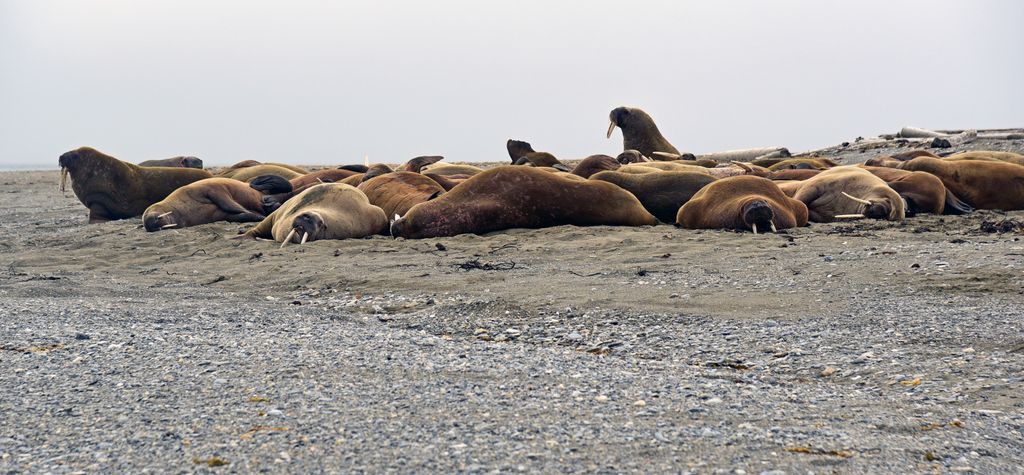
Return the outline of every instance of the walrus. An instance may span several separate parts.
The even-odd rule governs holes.
[[[443,187],[445,191],[451,191],[454,187],[468,179],[472,175],[441,175],[425,172],[423,175],[430,178]]]
[[[437,163],[425,167],[421,169],[421,173],[426,173],[428,172],[437,175],[474,175],[483,171],[483,169],[472,165],[458,164]]]
[[[717,178],[723,178],[732,176],[747,175],[751,175],[763,177],[767,177],[770,173],[768,169],[754,165],[737,161],[733,161],[728,164],[720,164],[716,167],[707,169],[708,173]]]
[[[207,171],[193,168],[165,167],[142,167],[119,160],[89,147],[82,147],[62,154],[59,158],[61,173],[60,190],[64,192],[67,178],[70,174],[74,194],[89,210],[89,223],[96,223],[139,216],[151,205],[165,198],[179,187],[213,176]]]
[[[643,155],[639,151],[630,149],[632,150],[626,150],[622,152],[616,157],[616,161],[623,165],[637,163],[652,162],[652,159]]]
[[[350,170],[333,168],[319,170],[288,180],[276,175],[264,175],[250,179],[248,183],[250,187],[261,192],[269,194],[277,194],[290,192],[304,187],[311,184],[320,183],[338,182],[342,180],[358,173]]]
[[[398,170],[420,173],[423,167],[437,163],[445,158],[442,156],[419,156],[411,159],[401,166],[400,166]]]
[[[606,155],[597,154],[589,156],[580,161],[571,171],[572,174],[585,178],[589,178],[594,174],[602,171],[611,170],[616,170],[622,166],[616,159]]]
[[[677,225],[689,229],[715,229],[750,230],[757,235],[759,229],[774,231],[807,225],[808,209],[804,203],[786,196],[773,181],[761,177],[745,175],[725,178],[713,181],[701,189],[679,209],[676,218]]]
[[[968,151],[957,153],[944,158],[947,160],[953,161],[960,160],[995,160],[1020,165],[1024,165],[1024,155],[1012,152],[998,151]]]
[[[774,181],[789,180],[803,181],[819,174],[823,170],[813,169],[786,169],[772,172],[766,177]]]
[[[404,171],[397,171],[365,180],[357,188],[367,196],[370,203],[383,209],[386,216],[403,215],[416,204],[428,201],[444,194],[446,190],[439,184],[430,178],[419,173]]]
[[[382,209],[371,204],[364,193],[349,185],[338,183],[327,183],[313,185],[286,202],[240,238],[269,238],[282,243],[281,248],[290,242],[305,243],[312,240],[359,238],[381,233],[387,228],[388,221]]]
[[[138,166],[151,167],[171,167],[190,168],[203,169],[203,161],[197,157],[191,156],[178,156],[171,158],[145,161],[138,163]]]
[[[560,171],[571,172],[570,168],[559,160],[552,154],[545,152],[534,152],[520,157],[513,165],[528,165],[536,167],[549,167]]]
[[[900,164],[898,168],[905,170],[928,172],[938,177],[953,194],[975,209],[994,209],[1007,211],[1024,209],[1024,167],[1010,163],[1000,162],[958,160],[952,161],[927,157],[918,157]]]
[[[936,155],[926,150],[909,150],[911,151],[900,152],[894,153],[889,156],[895,160],[902,161],[907,161],[921,156],[925,156],[935,158],[941,158]]]
[[[817,175],[802,182],[793,197],[807,205],[810,220],[816,222],[831,222],[837,219],[856,217],[902,221],[905,217],[906,208],[903,198],[884,181],[863,168],[851,166],[840,166],[823,171]]]
[[[654,152],[660,152],[679,155],[679,151],[662,135],[651,116],[639,108],[619,107],[612,110],[609,115],[610,123],[605,137],[610,138],[616,126],[622,130],[623,140],[623,150],[636,150],[644,156],[658,160]]]
[[[289,164],[271,162],[265,163],[254,160],[243,160],[232,165],[225,170],[234,170],[262,165],[269,165],[288,169],[298,174],[303,175],[309,173],[309,171],[301,167]]]
[[[286,180],[291,180],[302,176],[309,173],[307,172],[301,173],[291,169],[274,164],[260,164],[252,166],[239,168],[235,168],[224,170],[217,174],[218,177],[229,178],[244,182],[248,182],[253,179],[261,176],[270,175],[278,176]]]
[[[827,158],[818,157],[816,158],[788,158],[775,163],[767,167],[768,170],[775,171],[790,169],[806,169],[823,170],[839,166],[839,164]]]
[[[664,171],[656,173],[640,174],[621,173],[616,171],[602,171],[592,175],[589,179],[604,181],[614,184],[630,192],[639,200],[646,210],[652,214],[660,221],[666,223],[674,223],[680,207],[689,200],[702,188],[717,179],[707,174],[682,171]]]
[[[220,221],[241,222],[260,221],[265,218],[262,199],[263,195],[243,182],[227,178],[215,177],[197,181],[178,188],[164,199],[150,206],[144,211],[142,218],[145,229],[150,232],[171,228],[181,228]]]
[[[947,189],[939,178],[929,173],[923,172],[915,172],[885,167],[874,167],[861,165],[861,167],[883,180],[906,201],[906,216],[913,216],[920,213],[937,214],[962,214],[973,210],[970,206],[960,200],[951,192]]]
[[[530,153],[536,153],[531,144],[524,141],[509,139],[506,143],[506,147],[512,163],[513,165],[520,158]]]
[[[618,170],[629,172],[630,169],[639,169],[643,170],[652,169],[656,169],[666,171],[687,171],[711,174],[710,168],[703,167],[696,165],[689,164],[684,161],[653,161],[647,162],[624,165]]]
[[[573,178],[528,167],[501,166],[477,174],[444,195],[413,207],[404,215],[392,221],[391,232],[394,237],[419,238],[450,236],[468,233],[481,234],[511,228],[539,228],[562,225],[612,225],[635,226],[656,224],[658,220],[645,209],[636,197],[615,185],[602,181]]]

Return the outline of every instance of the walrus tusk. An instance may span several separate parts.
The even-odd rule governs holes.
[[[613,132],[615,127],[615,123],[612,121],[610,121],[608,129],[607,128],[606,138],[610,138]]]
[[[778,232],[775,225],[774,226],[774,222],[770,222],[770,227],[773,233],[777,233]]]
[[[865,215],[861,214],[845,214],[841,215],[835,215],[834,218],[837,219],[858,219],[865,218]]]
[[[168,215],[172,214],[172,212],[166,212],[162,214],[161,214],[156,217],[156,219],[159,219]]]
[[[300,245],[306,243],[308,239],[309,235],[309,233],[308,232],[304,232],[301,240]]]
[[[281,249],[284,247],[290,242],[292,238],[296,233],[296,229],[293,228],[287,236],[282,242],[281,246],[278,248]]]
[[[66,181],[68,173],[68,171],[66,167],[61,167],[61,174],[60,191],[63,192],[66,190]]]
[[[730,161],[730,163],[739,167],[748,173],[752,173],[754,170],[749,166],[744,163],[736,161]]]
[[[177,227],[177,224],[175,223],[171,223],[161,226],[161,229],[165,229],[170,228]]]
[[[673,159],[673,160],[678,159],[682,156],[681,155],[664,152],[654,151],[651,155],[661,156]]]
[[[872,203],[870,201],[860,198],[855,197],[850,195],[845,192],[841,192],[841,194],[852,200],[862,204],[869,205],[869,207]]]
[[[758,234],[757,227],[756,223],[755,223],[751,225],[753,233],[754,235]]]

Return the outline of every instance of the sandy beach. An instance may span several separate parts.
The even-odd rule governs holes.
[[[58,192],[58,171],[0,172],[0,472],[286,471],[401,472],[444,471],[779,473],[1020,473],[1024,451],[1024,212],[981,211],[962,216],[921,215],[899,223],[871,221],[815,225],[774,234],[682,230],[668,225],[638,228],[569,226],[421,240],[366,239],[316,242],[279,249],[277,243],[229,240],[250,225],[224,223],[147,234],[138,218],[88,226],[85,209],[73,195]],[[892,149],[849,146],[826,150],[825,154],[850,164]],[[977,141],[968,148],[1023,151],[1024,140]]]

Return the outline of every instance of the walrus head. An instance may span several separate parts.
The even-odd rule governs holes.
[[[775,232],[776,228],[773,222],[774,212],[769,204],[762,199],[756,199],[749,202],[742,207],[741,214],[741,218],[745,225],[751,229],[755,235],[758,233],[758,229],[770,229]]]
[[[116,160],[90,147],[82,147],[66,152],[59,156],[58,162],[61,169],[61,174],[60,191],[65,191],[68,174],[74,174],[85,169],[98,160],[105,158]]]
[[[639,163],[652,161],[651,159],[645,156],[636,150],[631,149],[625,151],[621,153],[616,157],[616,161],[621,164]]]
[[[164,229],[175,228],[179,226],[173,211],[164,209],[159,205],[155,205],[150,207],[143,213],[143,225],[147,232],[154,232]]]
[[[327,228],[322,215],[315,211],[307,211],[295,217],[292,222],[292,229],[282,243],[281,247],[284,247],[287,243],[292,242],[296,239],[299,239],[299,244],[304,244],[310,239],[317,240]]]
[[[848,218],[861,217],[873,219],[881,219],[886,220],[905,216],[907,205],[905,198],[901,197],[898,205],[891,202],[890,198],[876,198],[868,199],[856,197],[842,191],[842,195],[861,204],[857,214],[847,215],[837,215],[836,218]]]
[[[864,162],[864,165],[868,166],[872,166],[894,168],[898,168],[903,161],[886,156],[879,156],[869,159]]]
[[[203,169],[203,162],[200,158],[192,156],[184,156],[180,158],[182,167],[189,168]]]
[[[624,107],[617,107],[610,112],[609,117],[610,123],[606,134],[606,138],[610,138],[615,128],[618,127],[624,130],[628,128],[636,128],[653,126],[655,121],[645,112],[639,109]]]

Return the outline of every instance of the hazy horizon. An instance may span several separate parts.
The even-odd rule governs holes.
[[[84,144],[131,162],[181,155],[197,155],[208,165],[225,165],[244,159],[310,164],[360,163],[366,154],[375,162],[400,162],[417,155],[440,154],[450,161],[505,161],[505,139],[522,139],[565,160],[622,151],[621,132],[605,140],[609,110],[622,105],[640,107],[653,115],[664,135],[682,151],[697,152],[780,145],[799,152],[912,126],[939,129],[1024,127],[1024,51],[1024,3],[1008,1],[790,2],[523,2],[496,4],[464,1],[417,3],[298,1],[294,2],[73,0],[0,0],[0,132],[0,168],[54,168],[59,154]]]

